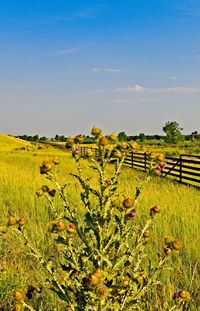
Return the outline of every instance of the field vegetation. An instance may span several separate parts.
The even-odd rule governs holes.
[[[178,252],[173,253],[168,260],[169,269],[160,274],[160,280],[166,285],[162,292],[162,298],[158,296],[154,299],[173,300],[174,294],[181,289],[190,292],[191,300],[187,310],[198,310],[200,303],[199,285],[200,281],[200,267],[199,263],[200,243],[200,195],[198,190],[152,176],[149,182],[143,185],[137,209],[139,210],[138,215],[135,219],[136,224],[141,225],[149,214],[149,208],[156,205],[161,206],[161,213],[155,220],[154,226],[147,244],[147,259],[154,265],[158,253],[163,255],[164,237],[169,236],[174,236],[183,243],[183,248]],[[67,183],[66,191],[72,204],[81,210],[80,198],[76,195],[80,190],[80,186],[69,173],[77,172],[74,161],[69,151],[64,151],[50,147],[45,147],[39,144],[32,145],[0,135],[1,148],[0,153],[0,218],[1,230],[9,216],[24,217],[26,229],[31,241],[40,251],[44,256],[51,257],[54,262],[58,253],[49,235],[47,225],[51,218],[49,213],[48,202],[44,196],[39,197],[35,194],[38,188],[44,184],[52,188],[51,182],[39,174],[39,167],[44,159],[58,157],[60,161],[59,172],[61,184]],[[40,265],[20,239],[13,232],[5,234],[1,231],[0,239],[0,265],[1,269],[0,280],[0,310],[13,310],[13,294],[15,290],[22,289],[27,293],[26,301],[37,310],[57,310],[61,311],[67,310],[56,294],[49,291],[48,285],[44,286],[45,273]],[[124,167],[119,179],[119,193],[124,198],[134,196],[136,187],[141,187],[146,177],[144,173]],[[82,160],[86,171],[85,176],[92,176],[93,172],[88,166],[88,160]],[[53,199],[58,209],[62,202],[56,195]],[[96,180],[93,176],[91,184],[96,185]],[[60,281],[64,276],[64,271],[60,272]],[[151,305],[148,310],[157,310]],[[112,171],[112,164],[110,170]]]

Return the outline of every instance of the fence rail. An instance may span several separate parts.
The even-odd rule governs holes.
[[[200,156],[183,154],[178,157],[165,156],[165,161],[167,166],[161,170],[161,177],[168,177],[173,179],[179,182],[179,183],[194,186],[200,189]],[[147,171],[150,164],[147,153],[137,152],[130,152],[126,157],[124,163],[126,166],[144,171]],[[81,153],[84,157],[86,154],[87,149],[92,149],[96,157],[98,157],[98,149],[94,148],[85,147],[81,147]]]

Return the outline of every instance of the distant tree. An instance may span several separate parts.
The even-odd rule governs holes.
[[[120,132],[118,135],[118,139],[120,142],[127,141],[127,136],[125,132]]]
[[[146,137],[144,133],[140,133],[139,136],[139,140],[142,142],[146,140]]]
[[[39,141],[44,141],[42,142],[47,141],[47,137],[43,136],[39,138]]]
[[[193,131],[190,136],[191,141],[195,141],[197,139],[198,133],[197,131]]]
[[[169,121],[164,125],[163,130],[166,134],[166,138],[165,136],[166,142],[171,143],[175,143],[180,140],[182,139],[181,130],[182,132],[183,128],[181,128],[178,122],[174,121]]]

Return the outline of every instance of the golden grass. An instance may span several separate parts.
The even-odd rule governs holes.
[[[184,248],[180,251],[180,255],[176,255],[171,259],[171,264],[174,269],[165,275],[165,280],[173,289],[180,288],[184,288],[192,292],[195,307],[200,301],[199,292],[198,287],[200,283],[199,264],[200,242],[200,191],[188,187],[179,185],[157,177],[152,177],[152,180],[143,188],[137,209],[136,216],[136,221],[142,222],[149,214],[149,209],[156,204],[160,205],[162,209],[161,214],[156,218],[154,228],[152,229],[153,235],[149,244],[149,259],[155,260],[151,253],[163,253],[163,238],[167,235],[172,235],[178,238],[183,242]],[[35,192],[38,188],[44,184],[50,184],[44,177],[39,174],[39,166],[44,158],[57,156],[61,159],[60,170],[61,183],[68,183],[67,192],[69,196],[69,201],[76,207],[81,206],[78,195],[80,188],[68,174],[76,169],[72,157],[68,152],[56,150],[51,147],[50,149],[44,149],[33,152],[19,151],[11,153],[2,151],[0,158],[0,224],[5,222],[9,213],[17,215],[24,215],[27,220],[27,228],[33,242],[37,244],[43,254],[52,251],[52,246],[47,236],[46,226],[49,220],[49,214],[47,204],[43,197],[37,199]],[[15,236],[11,235],[3,238],[1,245],[2,255],[0,262],[4,272],[0,277],[0,309],[5,310],[11,310],[7,307],[6,302],[13,289],[31,282],[39,283],[43,273],[41,268],[28,254],[22,243],[19,243]],[[122,196],[133,196],[135,192],[135,187],[140,184],[144,179],[145,174],[126,167],[124,167],[120,179],[120,185],[119,189]],[[93,174],[88,167],[88,162],[83,161],[88,176]],[[58,303],[54,296],[48,299],[56,305]],[[55,202],[58,206],[62,203],[56,196]],[[96,186],[96,179],[93,175],[92,183]],[[63,310],[60,304],[57,310]],[[3,291],[6,286],[7,283],[7,289]],[[53,310],[48,306],[49,310]]]

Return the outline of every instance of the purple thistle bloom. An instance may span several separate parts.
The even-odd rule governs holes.
[[[164,162],[161,167],[162,169],[166,168],[167,164],[168,163]]]
[[[179,296],[179,292],[175,292],[173,298],[174,299],[175,299],[179,298],[180,294]]]
[[[80,148],[79,147],[75,147],[75,152],[80,152]]]
[[[135,217],[135,212],[133,211],[132,210],[129,214],[130,219],[134,219]]]
[[[159,164],[157,167],[156,165],[156,170],[159,171],[161,171],[161,166]]]

